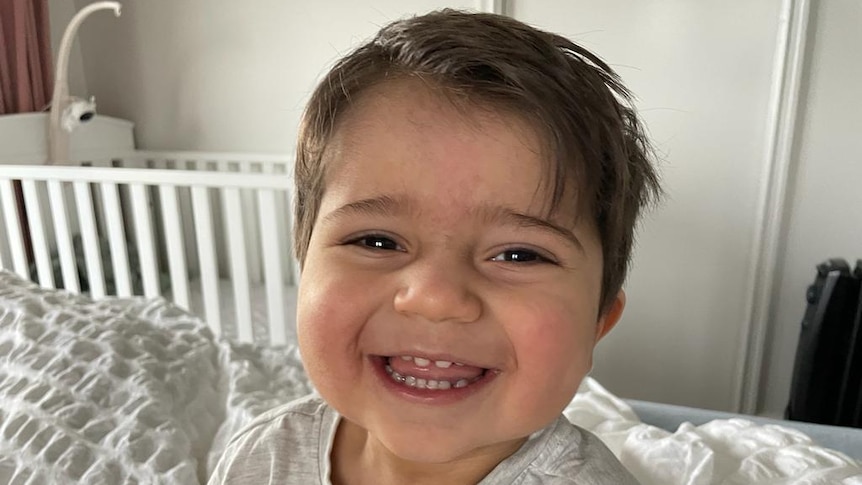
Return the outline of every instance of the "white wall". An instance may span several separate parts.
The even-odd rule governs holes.
[[[662,156],[668,199],[643,227],[628,290],[630,303],[623,321],[599,348],[594,374],[613,391],[623,396],[719,409],[732,409],[748,295],[748,274],[755,257],[752,245],[765,149],[768,99],[779,20],[779,1],[690,0],[514,0],[511,9],[515,17],[574,38],[612,63],[639,98],[638,105]],[[80,31],[87,86],[99,101],[100,112],[135,121],[139,148],[281,152],[292,151],[299,115],[314,83],[336,57],[390,19],[443,6],[475,7],[475,1],[398,0],[305,2],[206,0],[125,1],[121,19],[108,15],[91,18]],[[840,64],[860,45],[858,3],[821,2],[815,50],[819,72],[811,77],[811,88],[833,93],[810,94],[800,152],[799,185],[795,188],[783,277],[776,294],[776,320],[766,380],[767,408],[784,401],[802,302],[795,299],[811,276],[811,265],[832,254],[859,255],[845,248],[860,237],[843,231],[845,247],[823,247],[815,235],[818,209],[831,209],[849,190],[829,202],[808,202],[833,190],[825,184],[842,171],[849,188],[850,153],[858,153],[858,120],[851,109],[834,118],[832,105],[860,99],[858,64]],[[845,228],[834,215],[828,233]],[[90,1],[75,0],[79,8]]]
[[[862,256],[862,109],[862,56],[859,51],[862,46],[862,3],[854,1],[813,2],[803,93],[794,160],[795,182],[789,189],[784,236],[784,250],[780,260],[773,301],[774,310],[762,382],[761,410],[765,414],[777,416],[782,414],[787,402],[801,319],[806,306],[805,290],[815,277],[815,265],[831,257],[842,257],[852,264]]]
[[[148,149],[201,149],[217,151],[286,152],[293,150],[296,130],[303,106],[315,83],[329,65],[354,43],[373,34],[382,24],[411,12],[422,12],[447,5],[472,8],[474,1],[396,0],[319,2],[262,0],[248,1],[224,0],[151,0],[123,2],[123,14],[119,19],[100,17],[80,30],[86,54],[85,63],[90,90],[98,96],[101,112],[135,121],[138,147]],[[91,2],[76,0],[79,8]]]

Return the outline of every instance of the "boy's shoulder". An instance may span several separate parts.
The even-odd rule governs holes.
[[[255,418],[247,425],[245,429],[269,425],[274,421],[285,418],[298,417],[304,416],[311,417],[321,416],[330,408],[318,393],[312,393],[299,398],[271,409],[263,413]]]
[[[248,435],[265,433],[269,430],[277,431],[287,428],[302,428],[314,425],[322,420],[327,412],[332,410],[318,394],[313,393],[266,411],[258,416],[238,431],[230,441],[228,447]]]
[[[577,450],[573,444],[576,440],[568,439],[564,436],[558,437],[565,443],[569,443],[568,447],[561,444],[561,460],[555,464],[555,471],[560,472],[562,476],[569,476],[576,477],[571,483],[586,484],[599,484],[638,485],[638,481],[624,466],[608,447],[594,434],[568,421],[565,417],[560,417],[565,424],[561,427],[566,430],[564,434],[579,435]]]
[[[208,482],[212,485],[248,483],[273,483],[298,484],[327,483],[328,469],[328,448],[331,444],[338,418],[337,413],[323,401],[319,395],[311,394],[263,413],[235,434],[228,443]]]
[[[566,484],[593,485],[638,485],[637,481],[600,439],[588,431],[571,423],[565,416],[560,416],[549,426],[535,435],[517,452],[502,463],[482,483],[498,483],[496,474],[507,469],[521,476],[519,483],[525,485],[562,485]]]

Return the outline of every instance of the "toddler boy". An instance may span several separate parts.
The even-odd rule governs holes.
[[[501,16],[446,10],[391,23],[334,67],[313,93],[299,133],[296,165],[295,250],[302,267],[298,309],[298,339],[304,363],[317,393],[266,413],[233,438],[209,483],[374,485],[387,484],[631,484],[637,482],[595,436],[569,423],[561,413],[592,366],[593,347],[617,323],[626,302],[622,287],[631,253],[634,227],[642,208],[661,192],[642,130],[618,76],[596,56],[563,38]]]

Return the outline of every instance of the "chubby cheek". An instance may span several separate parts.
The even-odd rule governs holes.
[[[509,334],[517,361],[517,379],[513,383],[518,390],[518,398],[524,404],[542,408],[534,411],[538,415],[547,415],[550,420],[570,401],[581,381],[591,368],[596,331],[596,322],[592,315],[558,302],[547,302],[535,306],[510,323]]]
[[[360,375],[361,367],[358,361],[361,357],[358,344],[364,322],[367,321],[369,304],[366,292],[361,291],[349,278],[332,276],[337,273],[317,264],[313,258],[308,258],[303,272],[298,301],[297,332],[300,349],[306,369],[316,387],[324,394],[326,389],[335,388],[338,382],[348,382]]]

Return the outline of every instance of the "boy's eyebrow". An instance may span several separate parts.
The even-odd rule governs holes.
[[[356,214],[373,215],[384,215],[389,216],[401,214],[409,210],[410,206],[409,201],[402,197],[385,196],[374,197],[351,202],[340,207],[331,212],[324,217],[324,222],[330,222],[333,220]]]
[[[519,212],[506,207],[498,206],[483,206],[478,211],[486,222],[493,222],[513,225],[524,228],[537,228],[554,234],[565,239],[578,249],[583,252],[584,248],[581,242],[572,231],[564,227],[542,218]]]

